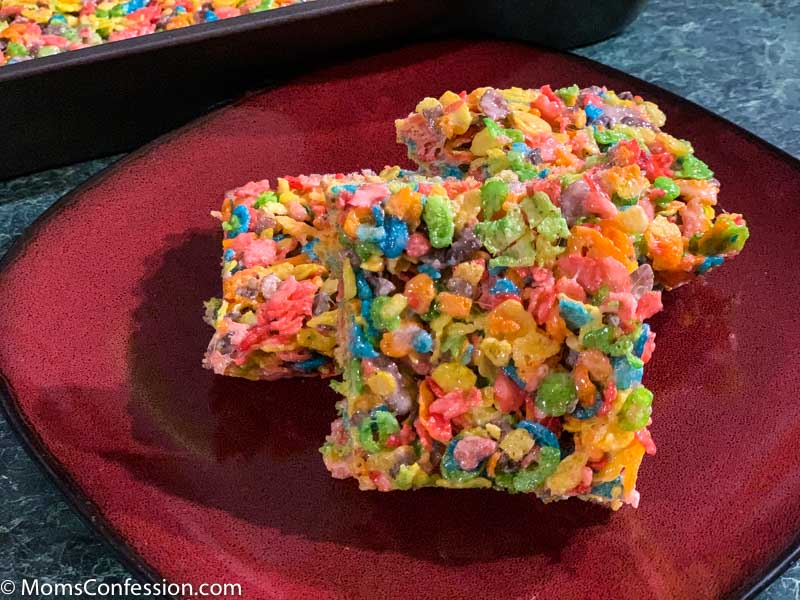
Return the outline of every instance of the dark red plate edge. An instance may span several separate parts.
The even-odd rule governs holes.
[[[81,488],[61,463],[48,449],[28,422],[19,404],[11,383],[0,365],[0,410],[31,459],[52,482],[82,519],[114,553],[124,566],[142,580],[154,583],[164,579],[155,568],[145,561],[115,529],[99,508]],[[114,168],[133,162],[153,148],[208,120],[215,111],[155,139],[104,168],[52,204],[29,225],[0,259],[0,273],[4,272],[24,251],[43,225],[74,202],[86,191],[104,182]],[[656,84],[650,83],[620,70],[576,54],[569,54],[570,58],[589,65],[599,73],[607,73],[630,82],[640,89],[657,91],[673,100],[693,106],[757,144],[800,173],[800,160],[790,154],[723,116]],[[800,531],[798,531],[792,543],[762,571],[746,579],[741,586],[726,597],[730,600],[752,600],[780,576],[792,562],[800,559]],[[247,98],[251,93],[227,106],[232,106]],[[547,52],[560,53],[556,50],[542,49]],[[284,85],[291,82],[281,82],[275,85]]]

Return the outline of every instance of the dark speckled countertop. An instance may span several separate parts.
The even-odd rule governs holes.
[[[622,70],[680,94],[732,120],[788,152],[800,158],[800,122],[797,104],[800,93],[800,0],[710,0],[695,2],[688,0],[652,0],[645,11],[624,33],[610,40],[578,50],[577,53]],[[71,511],[56,488],[38,471],[4,421],[0,417],[0,579],[38,578],[42,582],[78,582],[92,577],[105,582],[123,581],[130,576],[100,539]],[[0,184],[0,254],[45,209],[66,192],[119,157],[112,157],[36,174]],[[796,563],[759,596],[759,600],[800,600],[800,565]]]

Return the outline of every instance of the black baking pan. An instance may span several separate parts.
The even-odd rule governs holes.
[[[543,0],[318,0],[303,4],[155,34],[0,67],[0,113],[4,151],[0,160],[0,180],[52,167],[129,150],[250,89],[260,88],[316,64],[414,39],[450,34],[509,37],[561,48],[590,43],[617,33],[639,13],[646,0]]]

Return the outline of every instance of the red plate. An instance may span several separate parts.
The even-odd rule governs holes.
[[[626,75],[579,58],[513,44],[450,42],[417,46],[340,66],[249,98],[162,139],[115,165],[48,211],[6,257],[0,283],[6,311],[0,326],[0,366],[7,380],[6,410],[15,426],[72,501],[140,572],[159,581],[241,583],[246,598],[716,598],[758,588],[794,549],[800,525],[800,420],[796,269],[800,261],[799,163],[695,105]],[[528,87],[546,82],[557,85],[602,83],[644,95],[664,107],[672,134],[689,138],[723,183],[722,205],[747,215],[753,235],[743,255],[707,279],[666,295],[665,310],[653,322],[659,345],[645,378],[656,394],[654,434],[660,451],[642,464],[642,508],[613,512],[572,501],[544,507],[532,498],[491,492],[429,490],[413,493],[357,493],[353,481],[331,481],[317,452],[334,412],[334,396],[321,381],[251,382],[215,377],[199,366],[210,331],[201,321],[202,300],[218,291],[219,234],[207,212],[218,207],[224,191],[250,179],[316,171],[346,171],[404,160],[402,149],[395,145],[392,119],[408,112],[422,96],[486,85]]]

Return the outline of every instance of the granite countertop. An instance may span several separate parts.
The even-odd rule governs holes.
[[[577,50],[577,54],[605,63],[680,94],[724,116],[800,158],[800,123],[795,106],[800,95],[800,0],[709,0],[703,3],[686,0],[652,0],[641,16],[622,34],[610,40]],[[38,578],[42,582],[77,582],[92,577],[109,582],[126,580],[130,575],[101,540],[73,513],[52,483],[41,474],[4,421],[0,417],[0,579]],[[94,173],[120,157],[110,157],[0,183],[0,255],[49,204]],[[759,596],[759,600],[800,600],[800,564],[796,563]]]

